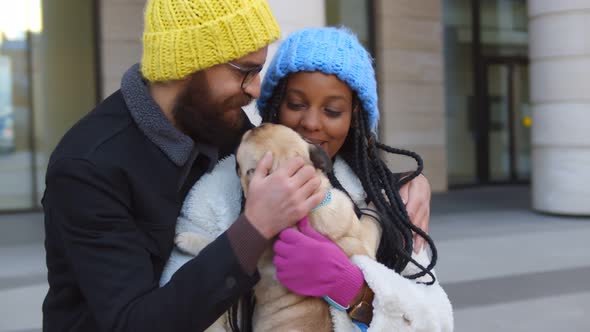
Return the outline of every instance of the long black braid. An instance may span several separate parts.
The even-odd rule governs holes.
[[[431,281],[424,283],[430,285],[435,282],[435,277],[432,272],[437,260],[437,251],[434,243],[429,235],[418,227],[412,224],[399,194],[399,189],[420,174],[423,169],[423,161],[419,155],[410,151],[394,148],[377,141],[375,134],[369,128],[368,113],[364,111],[355,95],[353,106],[359,107],[357,111],[353,113],[353,123],[339,154],[352,169],[361,182],[369,201],[373,202],[377,210],[379,223],[382,229],[382,235],[376,257],[378,261],[399,273],[404,269],[409,262],[413,263],[421,272],[405,277],[409,279],[416,279],[428,274]],[[252,315],[255,302],[251,293],[241,297],[239,308],[241,316],[238,322],[238,303],[234,304],[229,313],[232,331],[237,332],[252,331]],[[418,168],[403,178],[391,171],[381,157],[378,150],[408,156],[416,160]],[[278,123],[279,109],[285,95],[288,75],[279,81],[267,103],[267,109],[261,110],[262,122]],[[425,239],[431,250],[432,256],[430,264],[425,267],[414,260],[411,256],[413,248],[413,231]],[[345,190],[332,171],[327,175],[332,186],[344,192],[350,197],[349,193]],[[354,204],[355,211],[358,216],[367,213]]]
[[[382,238],[377,253],[377,260],[398,272],[402,271],[410,261],[422,271],[406,278],[415,279],[427,274],[432,278],[427,284],[433,284],[435,279],[431,271],[436,263],[437,257],[436,248],[432,240],[423,230],[412,224],[399,194],[399,188],[420,174],[423,168],[423,162],[419,155],[410,151],[393,148],[378,142],[375,136],[368,128],[368,115],[359,104],[360,109],[353,115],[354,124],[340,153],[343,158],[351,167],[360,180],[369,200],[375,204],[380,218],[380,224],[382,228]],[[401,179],[391,172],[380,156],[378,149],[389,153],[405,155],[414,158],[418,165],[417,169],[405,178]],[[426,268],[410,257],[413,249],[413,237],[412,230],[425,239],[431,248],[432,254],[432,260]]]

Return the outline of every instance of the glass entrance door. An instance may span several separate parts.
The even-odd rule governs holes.
[[[487,103],[485,113],[488,120],[488,143],[487,150],[488,160],[489,182],[519,182],[528,181],[530,177],[530,129],[531,123],[528,90],[528,68],[525,60],[518,58],[496,58],[486,61],[486,92],[485,99]]]

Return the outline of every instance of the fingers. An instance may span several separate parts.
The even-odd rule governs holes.
[[[277,273],[278,272],[282,271],[284,266],[285,266],[288,264],[288,260],[287,259],[275,254],[275,255],[273,258],[273,263],[277,269]]]
[[[305,165],[299,169],[292,175],[291,180],[292,184],[296,187],[300,187],[307,183],[311,180],[315,178],[317,178],[316,173],[316,169],[310,165]],[[319,180],[317,184],[319,187]]]
[[[306,216],[302,218],[297,224],[298,227],[301,231],[301,227],[304,227],[308,225],[309,224],[309,220],[308,216]]]
[[[422,178],[417,178],[411,181],[400,189],[400,195],[406,207],[407,212],[411,222],[428,234],[429,212],[429,205],[430,203],[429,196],[430,191],[426,180],[422,175]],[[414,244],[413,249],[417,253],[422,249],[425,244],[424,238],[414,232],[413,239]]]
[[[306,211],[310,211],[319,205],[325,199],[326,195],[326,191],[324,190],[318,190],[318,191],[314,193],[306,199],[303,205],[303,207]]]
[[[423,194],[418,186],[412,186],[414,179],[400,189],[400,195],[403,201],[406,206],[406,209],[411,218],[415,217],[418,213],[425,202],[425,195],[420,195],[421,193]],[[401,196],[402,194],[406,196]]]
[[[307,218],[306,218],[304,223],[303,221],[298,224],[301,233],[307,236],[316,240],[325,242],[326,241],[330,241],[330,240],[314,229],[309,222]]]
[[[299,190],[301,197],[305,198],[309,198],[313,196],[316,192],[321,184],[321,180],[316,176],[312,177],[308,181],[301,185]],[[312,208],[321,203],[325,197],[325,192],[326,191],[322,191],[324,194],[321,198],[321,200],[314,205],[313,204]]]
[[[294,157],[296,158],[291,158],[287,160],[284,164],[280,165],[276,171],[276,173],[281,173],[287,176],[287,177],[291,177],[295,175],[301,168],[305,166],[305,164],[303,158],[299,157]]]
[[[279,256],[277,257],[287,258],[291,252],[295,249],[296,244],[289,242],[287,242],[281,239],[277,239],[273,245],[273,250],[275,254],[275,257]],[[295,231],[293,232],[297,233],[299,232]],[[290,241],[292,240],[291,238]]]
[[[431,193],[430,186],[427,179],[421,174],[403,186],[399,191],[400,196],[403,202],[406,206],[406,209],[411,217],[418,216],[423,209],[429,210]]]
[[[279,166],[275,173],[279,176],[283,175],[289,178],[293,186],[297,188],[302,187],[306,183],[316,176],[316,169],[310,165],[306,165],[302,157],[295,157],[289,159],[283,164]]]
[[[409,188],[412,182],[410,180],[410,182],[405,184],[404,186],[400,188],[399,193],[402,200],[404,204],[407,204],[409,199]]]
[[[272,153],[271,151],[267,151],[263,157],[258,163],[255,170],[253,178],[263,178],[267,176],[270,172],[272,168],[273,158]]]
[[[275,257],[281,257],[285,258],[286,257],[288,252],[289,252],[290,245],[282,241],[278,240],[274,242],[273,248],[275,255]]]
[[[413,250],[415,253],[419,253],[424,245],[425,244],[425,240],[419,235],[415,233],[414,232],[413,243]]]
[[[275,257],[279,256],[285,258],[289,256],[289,254],[296,250],[299,245],[301,239],[305,238],[305,235],[296,230],[291,228],[287,228],[279,233],[279,238],[275,242],[273,246]]]
[[[412,216],[412,223],[421,229],[428,235],[429,228],[428,230],[429,224],[429,210],[427,205],[421,208],[416,215]],[[426,244],[425,239],[421,236],[415,233],[414,234],[414,250],[417,254]]]
[[[275,244],[280,242],[284,242],[288,244],[294,244],[304,237],[300,232],[292,228],[287,228],[279,233],[279,240],[276,241]]]
[[[291,188],[295,188],[299,192],[300,198],[309,198],[317,190],[321,183],[321,181],[316,174],[316,169],[310,165],[306,165],[301,157],[297,157],[289,159],[278,167],[275,171],[272,176],[275,176],[279,178],[283,177],[283,176],[287,178]]]

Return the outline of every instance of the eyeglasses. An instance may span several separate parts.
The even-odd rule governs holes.
[[[249,68],[245,68],[231,62],[226,63],[243,74],[245,74],[244,79],[243,79],[241,84],[241,88],[244,89],[252,82],[261,71],[263,69],[263,65],[258,65],[254,67]]]

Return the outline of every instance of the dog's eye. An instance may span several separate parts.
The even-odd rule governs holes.
[[[255,171],[256,170],[252,168],[250,169],[246,172],[247,177],[248,176],[252,176]]]

